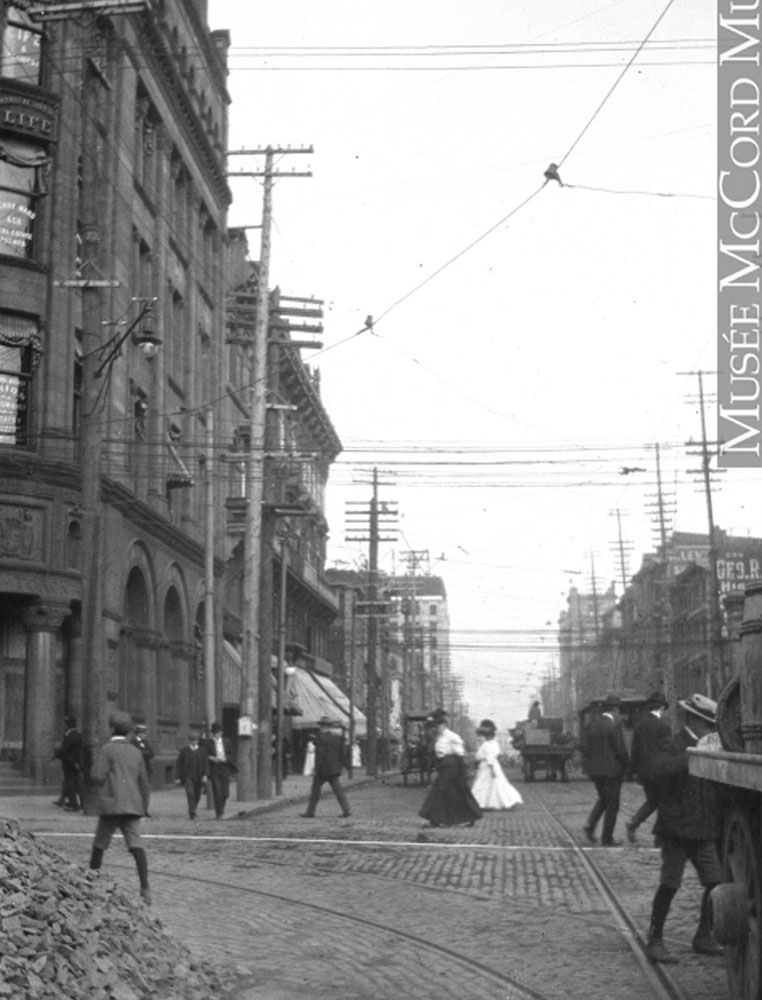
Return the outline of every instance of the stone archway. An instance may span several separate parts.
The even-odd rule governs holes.
[[[134,565],[128,575],[125,586],[124,603],[125,626],[122,632],[120,648],[118,706],[137,717],[146,717],[150,706],[155,703],[155,672],[152,668],[155,661],[155,637],[152,628],[150,593],[143,569]]]

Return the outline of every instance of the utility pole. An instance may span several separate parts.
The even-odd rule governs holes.
[[[623,593],[627,590],[627,568],[625,550],[625,545],[623,540],[622,531],[621,512],[618,508],[610,512],[616,516],[618,532],[618,540],[617,547],[619,559],[621,586]],[[627,546],[631,551],[632,545]]]
[[[668,709],[673,727],[676,723],[676,687],[674,671],[674,657],[670,648],[669,637],[670,608],[669,599],[670,570],[668,554],[667,523],[667,507],[664,494],[660,453],[660,447],[658,442],[654,444],[657,485],[656,501],[648,506],[656,512],[654,516],[659,555],[656,603],[656,650],[655,655],[657,676],[661,679],[664,695],[668,703]]]
[[[355,711],[354,684],[354,669],[356,638],[356,593],[354,588],[347,588],[346,599],[349,603],[350,634],[349,639],[349,656],[346,665],[346,671],[349,705],[349,728],[348,733],[349,747],[348,774],[351,779],[354,774]],[[346,656],[346,638],[343,643]],[[345,622],[347,617],[345,610]]]
[[[702,434],[700,451],[690,453],[701,457],[701,468],[687,471],[698,473],[702,476],[706,504],[708,529],[709,593],[708,597],[709,613],[709,661],[706,681],[707,691],[710,696],[724,684],[723,625],[720,598],[720,591],[718,569],[717,533],[713,513],[711,473],[711,455],[707,436],[703,379],[704,372],[700,370],[681,374],[696,374],[698,378],[699,395],[698,399]]]
[[[378,551],[379,541],[378,518],[378,469],[373,469],[373,489],[370,505],[369,528],[369,599],[372,609],[368,622],[367,679],[368,688],[367,711],[368,735],[367,740],[368,772],[373,776],[378,774],[377,730],[378,663],[377,659],[378,621],[374,607],[378,599]]]
[[[702,464],[702,471],[706,502],[708,526],[710,578],[710,647],[714,652],[710,658],[709,683],[709,695],[713,693],[714,683],[720,688],[724,682],[724,672],[722,634],[722,620],[719,591],[718,558],[716,539],[716,529],[714,521],[710,472],[710,464],[711,458],[707,439],[703,377],[703,373],[699,370],[698,374],[702,440],[701,452]]]
[[[102,422],[108,403],[108,379],[102,379],[103,289],[118,286],[120,282],[104,279],[102,269],[100,220],[103,216],[102,191],[98,153],[99,145],[95,117],[101,80],[85,58],[83,64],[82,138],[80,215],[82,228],[83,260],[80,276],[81,281],[83,379],[81,427],[82,553],[81,581],[82,655],[83,659],[82,730],[86,747],[93,752],[101,743],[106,731],[105,649],[103,631],[103,513],[101,503],[101,470]],[[61,282],[63,286],[77,282]],[[89,794],[85,803],[89,809]]]
[[[418,609],[416,573],[419,565],[429,565],[429,550],[408,550],[401,554],[401,560],[407,565],[411,578],[410,591],[407,597],[409,608],[410,626],[409,630],[410,660],[410,679],[416,694],[420,693],[420,708],[425,711],[430,707],[436,707],[429,705],[429,693],[433,699],[433,683],[430,692],[426,689],[423,636],[422,627],[418,623]],[[413,697],[413,708],[418,698]],[[420,646],[420,657],[417,655]]]
[[[275,173],[274,156],[298,153],[313,153],[313,148],[267,148],[236,151],[227,155],[265,156],[264,171],[228,172],[227,177],[262,177],[264,182],[260,253],[253,342],[249,350],[249,444],[246,477],[246,510],[243,587],[244,591],[243,677],[239,714],[238,772],[237,795],[239,802],[272,797],[271,737],[272,733],[271,643],[262,643],[264,613],[268,615],[267,634],[272,632],[272,587],[266,581],[271,580],[274,520],[271,514],[263,515],[265,437],[268,378],[269,271],[271,252],[272,194],[274,179],[279,176],[310,177],[312,172]],[[265,581],[264,593],[268,595],[267,606],[263,607],[263,576]],[[266,545],[263,545],[263,529],[267,529]]]
[[[378,593],[378,550],[380,541],[395,541],[394,536],[380,536],[380,521],[384,522],[385,529],[389,524],[389,519],[397,519],[397,508],[384,503],[379,511],[378,489],[379,485],[378,468],[373,468],[371,499],[366,514],[363,510],[353,511],[353,520],[348,521],[352,530],[359,530],[360,524],[367,517],[368,535],[345,535],[347,541],[367,541],[369,545],[367,601],[365,610],[367,615],[367,649],[366,672],[367,687],[366,704],[367,728],[367,754],[366,769],[368,774],[374,776],[378,774],[378,747],[377,732],[379,684],[385,682],[386,661],[382,661],[383,675],[379,677],[378,662],[378,630],[379,618],[387,613],[386,605],[381,606]],[[363,609],[355,607],[355,615],[360,615]]]
[[[205,585],[204,608],[204,637],[203,660],[205,667],[205,690],[206,732],[210,734],[210,726],[216,717],[215,634],[215,586],[214,569],[215,515],[214,494],[215,486],[214,463],[214,411],[210,406],[206,412],[205,498]]]

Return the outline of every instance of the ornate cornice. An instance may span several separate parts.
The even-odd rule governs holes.
[[[231,204],[232,197],[225,175],[222,157],[218,156],[208,137],[201,121],[188,96],[187,89],[178,72],[173,58],[153,17],[147,14],[141,21],[141,47],[143,58],[136,60],[138,65],[144,62],[149,64],[148,71],[163,90],[168,103],[176,111],[175,120],[185,133],[190,145],[206,168],[209,180],[225,209]],[[131,52],[134,59],[137,53]],[[227,93],[223,91],[226,99]]]

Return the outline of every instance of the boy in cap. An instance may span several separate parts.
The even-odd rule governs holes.
[[[655,812],[658,804],[659,783],[657,777],[660,758],[671,752],[671,726],[664,713],[667,707],[667,701],[660,692],[655,691],[646,699],[645,708],[634,729],[630,757],[631,771],[638,779],[645,793],[645,800],[630,821],[626,823],[626,832],[629,843],[636,843],[636,832],[639,826]]]
[[[705,955],[722,955],[722,950],[712,937],[709,919],[709,896],[713,887],[722,881],[717,845],[720,829],[719,806],[715,784],[689,774],[687,748],[696,746],[700,739],[715,731],[717,703],[702,694],[694,694],[688,699],[677,702],[685,715],[684,727],[673,737],[674,754],[663,759],[660,767],[663,783],[660,789],[657,819],[653,833],[662,841],[660,882],[653,900],[646,955],[654,963],[675,963],[679,960],[666,951],[662,938],[664,925],[673,899],[681,883],[686,861],[692,862],[704,889],[698,927],[692,941],[693,952]]]
[[[118,829],[135,861],[139,877],[141,897],[148,906],[151,902],[146,855],[140,833],[140,819],[148,814],[150,790],[143,755],[130,741],[128,736],[132,728],[132,720],[129,714],[115,710],[108,719],[112,734],[110,741],[102,747],[91,769],[91,780],[98,790],[97,810],[99,815],[90,860],[90,869],[100,869],[105,851],[109,846],[114,832]]]

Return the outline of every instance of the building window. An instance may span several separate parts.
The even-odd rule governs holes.
[[[47,161],[45,155],[35,148],[3,136],[0,140],[0,254],[26,258],[31,256],[34,224],[38,191],[38,171]]]
[[[34,370],[41,354],[37,325],[33,320],[9,314],[0,314],[0,445],[23,447],[28,446],[30,389]]]
[[[0,58],[0,75],[37,86],[41,84],[42,52],[42,32],[27,15],[15,6],[11,5],[6,8],[5,21],[2,38],[2,52]]]

